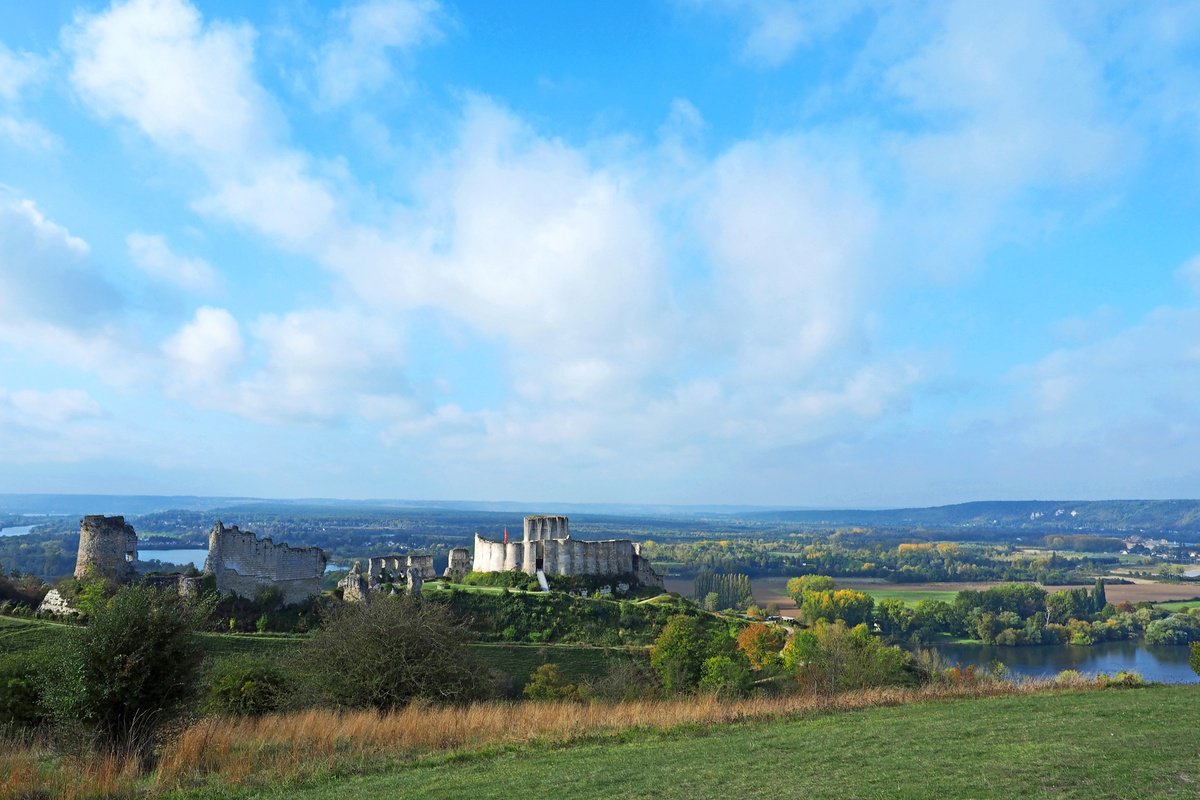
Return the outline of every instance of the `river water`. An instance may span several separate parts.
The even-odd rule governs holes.
[[[1121,671],[1135,671],[1148,681],[1168,683],[1200,683],[1200,678],[1188,664],[1189,650],[1188,646],[1149,646],[1129,641],[1099,643],[1091,646],[1056,645],[1012,647],[976,644],[942,644],[931,646],[950,665],[985,667],[996,661],[1002,662],[1013,674],[1032,677],[1052,676],[1064,670],[1076,670],[1083,673],[1115,673]]]
[[[0,528],[0,536],[15,536],[28,534],[35,525],[30,525],[26,526],[17,526],[4,528]]]
[[[138,555],[140,561],[158,560],[168,564],[184,566],[189,564],[193,565],[198,569],[203,569],[208,553],[207,549],[194,548],[178,549],[160,549],[152,550],[139,548]]]

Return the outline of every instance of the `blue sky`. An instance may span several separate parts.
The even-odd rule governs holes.
[[[330,3],[133,1],[0,4],[0,486],[12,491],[863,506],[927,504],[986,498],[1197,497],[1200,434],[1200,3],[815,3],[798,0],[669,0],[641,3],[449,2],[394,0]]]

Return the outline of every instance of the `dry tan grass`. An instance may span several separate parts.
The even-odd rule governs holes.
[[[137,758],[110,752],[94,752],[82,756],[57,759],[39,746],[14,747],[0,754],[0,800],[36,800],[52,798],[66,800],[92,800],[133,797],[140,771]]]
[[[203,784],[234,785],[298,779],[335,768],[350,768],[377,759],[418,757],[537,743],[561,744],[631,730],[655,730],[790,718],[934,700],[1023,694],[1055,688],[1088,689],[1098,684],[1081,676],[1076,680],[1011,683],[986,679],[948,686],[866,689],[833,696],[802,694],[723,701],[707,696],[615,703],[482,703],[459,707],[434,707],[415,704],[387,715],[365,711],[343,712],[318,709],[256,718],[207,717],[181,731],[162,750],[155,774],[148,777],[149,794]],[[0,751],[0,799],[128,797],[138,795],[136,762],[107,753],[55,763],[50,753],[31,745]]]
[[[941,699],[1010,695],[1065,687],[1063,683],[984,681],[965,686],[869,689],[834,696],[800,695],[721,701],[708,697],[614,703],[488,703],[459,707],[413,706],[388,714],[318,710],[252,719],[209,718],[184,731],[161,756],[156,782],[162,789],[193,785],[215,778],[228,783],[297,777],[344,763],[380,757],[406,757],[540,742],[563,743],[634,729],[659,730],[688,726],[703,727],[748,721],[803,717],[818,714]],[[1066,688],[1092,688],[1093,682],[1083,679],[1066,684]]]

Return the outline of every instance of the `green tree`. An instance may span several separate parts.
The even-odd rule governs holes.
[[[1096,578],[1092,596],[1093,602],[1093,610],[1097,613],[1103,612],[1108,604],[1106,594],[1105,583],[1102,578]]]
[[[58,717],[79,721],[111,745],[135,750],[151,744],[154,731],[193,692],[202,655],[195,633],[208,609],[182,598],[174,591],[162,591],[139,585],[123,586],[108,602],[92,611],[87,627],[75,633],[65,643],[61,674],[51,687],[51,702]]]
[[[873,598],[867,594],[847,589],[831,591],[805,591],[800,609],[802,617],[811,625],[819,621],[833,622],[839,620],[852,627],[870,621],[874,603]]]
[[[719,655],[710,657],[703,662],[699,684],[699,690],[727,699],[745,696],[753,687],[753,680],[744,658]]]
[[[475,698],[484,691],[479,676],[484,673],[468,650],[466,630],[456,623],[447,607],[407,595],[394,596],[375,594],[370,603],[340,604],[324,614],[320,628],[306,644],[300,658],[329,703],[349,707],[373,707],[384,711],[402,706],[415,699],[457,701]]]
[[[885,647],[863,624],[850,628],[840,622],[829,624],[822,622],[795,635],[784,650],[784,661],[801,685],[810,690],[828,694],[873,686],[896,685],[914,685],[919,678],[912,655],[895,646]]]
[[[915,613],[903,600],[895,599],[883,599],[875,606],[874,617],[883,635],[895,639],[906,639],[914,628]]]
[[[675,615],[670,618],[651,648],[651,665],[659,675],[662,685],[669,691],[677,692],[693,689],[698,685],[704,661],[709,655],[708,641],[701,626],[695,618],[684,615]]]

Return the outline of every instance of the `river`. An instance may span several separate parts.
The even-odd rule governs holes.
[[[35,525],[30,525],[26,526],[17,526],[4,528],[0,528],[0,536],[15,536],[28,534]]]
[[[1054,645],[1017,647],[976,644],[941,644],[931,646],[948,664],[987,666],[996,661],[1002,662],[1013,674],[1032,677],[1052,676],[1064,670],[1076,670],[1083,673],[1115,673],[1121,671],[1138,671],[1146,681],[1169,683],[1200,683],[1200,678],[1188,664],[1189,648],[1185,646],[1149,646],[1130,641],[1101,642],[1091,646]]]
[[[193,565],[198,569],[203,569],[208,553],[208,549],[192,548],[184,549],[159,549],[155,550],[145,549],[139,549],[138,556],[140,561],[158,560],[164,563],[184,566],[189,564]]]

